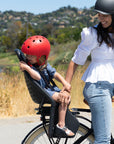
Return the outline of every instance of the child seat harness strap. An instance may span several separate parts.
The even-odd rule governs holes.
[[[49,89],[54,90],[53,87],[54,86],[56,86],[55,82],[53,81],[50,75],[48,69],[47,71],[47,67],[46,70],[48,74],[49,78],[49,83],[47,80],[45,76],[39,68],[38,70],[39,72],[46,84],[46,88],[51,88]],[[51,82],[51,83],[50,84],[50,82]]]

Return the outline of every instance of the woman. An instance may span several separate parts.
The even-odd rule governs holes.
[[[111,131],[111,121],[112,103],[111,98],[114,94],[114,0],[97,0],[95,5],[95,9],[98,13],[99,24],[95,27],[84,28],[81,34],[82,41],[81,42],[76,50],[67,70],[66,79],[67,82],[71,83],[72,78],[76,69],[78,65],[84,65],[85,62],[88,56],[91,54],[91,58],[92,60],[89,66],[83,76],[82,79],[85,83],[84,92],[83,90],[84,96],[90,107],[92,115],[92,120],[95,138],[95,140],[94,144],[108,144],[110,143]],[[69,91],[70,91],[71,87],[67,88],[63,87]]]

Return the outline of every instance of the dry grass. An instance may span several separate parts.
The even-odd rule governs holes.
[[[77,70],[73,78],[72,82],[72,86],[71,97],[72,95],[71,101],[72,99],[71,103],[71,107],[85,108],[89,108],[83,101],[84,98],[83,95],[84,82],[81,80],[82,74],[83,76],[84,66],[82,70],[82,68],[77,69]]]
[[[10,76],[11,75],[6,75],[2,73],[0,75],[0,116],[1,118],[6,117],[15,117],[27,115],[34,115],[35,113],[34,108],[35,108],[39,106],[33,102],[30,96],[25,83],[23,73],[21,72],[16,75]],[[70,107],[87,108],[89,107],[87,105],[83,103],[83,91],[84,83],[81,79],[82,75],[86,68],[88,64],[86,65],[78,68],[74,76],[72,83],[71,101]],[[63,76],[65,75],[65,71],[63,67],[63,69],[59,69],[58,67],[57,71],[59,71]],[[57,82],[57,84],[61,89],[63,85],[59,85]],[[114,108],[114,104],[113,102],[113,106]]]
[[[76,72],[73,78],[71,85],[72,85],[71,96],[71,102],[70,107],[85,108],[89,108],[83,101],[84,97],[83,96],[83,91],[84,83],[81,79],[82,76],[84,72],[87,67],[88,63],[86,65],[82,67],[82,66],[79,67]],[[62,76],[65,76],[65,72],[64,67],[61,67],[60,69],[60,67],[56,70],[60,72]],[[61,88],[63,87],[57,83],[57,85]]]
[[[13,76],[13,77],[8,75],[2,74],[0,76],[0,117],[6,117],[10,116],[14,117],[26,115],[35,114],[34,108],[37,106],[31,99],[28,92],[24,79],[23,74],[21,73],[19,74]]]

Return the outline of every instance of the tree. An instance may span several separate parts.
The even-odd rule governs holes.
[[[7,36],[4,35],[0,37],[0,52],[6,52],[7,51],[10,46],[11,48],[11,39]]]
[[[11,42],[11,46],[7,48],[10,50],[17,48],[18,44],[18,34],[22,33],[21,32],[20,29],[21,31],[22,23],[19,21],[15,21],[17,22],[13,21],[15,22],[9,24],[7,31],[7,37],[9,37]]]

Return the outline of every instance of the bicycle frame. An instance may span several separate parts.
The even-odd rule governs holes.
[[[48,119],[45,117],[49,115],[48,111],[49,113],[48,109],[49,111],[49,107],[46,107],[47,111],[46,116],[45,113],[41,112],[44,111],[41,109],[45,109],[45,107],[41,107],[35,110],[39,111],[37,113],[37,114],[41,114],[41,121],[42,121],[45,132],[47,135],[48,136],[48,133],[45,127],[46,123],[49,122],[49,117]],[[84,119],[84,120],[89,122],[90,124],[91,122],[91,121],[83,116],[80,116],[80,112],[90,112],[90,110],[88,109],[79,109],[74,108],[70,109],[72,114],[76,116],[78,118]],[[75,144],[79,144],[84,140],[90,135],[93,134],[93,130],[91,127],[89,130],[88,128],[88,133],[85,135],[80,137],[75,143]],[[51,142],[53,139],[54,138],[50,138],[48,137],[50,142],[51,144]],[[58,138],[57,140],[58,142],[60,138]],[[81,125],[83,125],[82,122]]]
[[[93,134],[92,123],[90,119],[89,121],[89,119],[85,117],[80,115],[80,112],[84,112],[89,113],[91,112],[90,109],[86,109],[76,108],[72,108],[71,111],[76,111],[74,113],[76,112],[76,117],[84,120],[90,123],[91,125],[90,129],[88,129],[88,131],[85,135],[80,137],[75,143],[76,144],[81,144],[79,143],[83,142],[83,140],[85,140],[89,135]],[[81,125],[83,125],[82,122]],[[72,113],[73,113],[74,112],[72,112]],[[79,122],[80,122],[80,121],[79,120]],[[84,124],[84,126],[85,126],[85,125]],[[88,127],[87,126],[87,128],[88,128]]]
[[[83,142],[83,140],[85,140],[88,136],[93,134],[92,124],[91,120],[85,117],[80,115],[80,111],[81,112],[91,113],[90,109],[86,109],[76,108],[72,108],[70,109],[72,113],[72,114],[76,116],[78,118],[85,120],[85,121],[90,123],[91,127],[89,129],[87,126],[88,131],[85,135],[81,136],[74,144],[81,144],[79,143]],[[45,127],[46,123],[49,122],[49,118],[48,120],[43,112],[42,114],[40,113],[40,109],[39,108],[35,110],[38,110],[37,114],[40,114],[41,114],[41,119],[42,123],[43,121],[43,126],[45,131],[47,135],[48,136],[48,132],[47,131]],[[114,144],[114,140],[112,134],[111,135],[111,144]],[[49,138],[50,144],[52,139],[53,141],[52,137],[50,140],[49,136],[48,138]],[[47,114],[46,115],[50,114],[48,112],[50,111],[47,110]],[[79,124],[86,126],[85,124],[81,123]],[[59,138],[56,140],[59,141]]]

